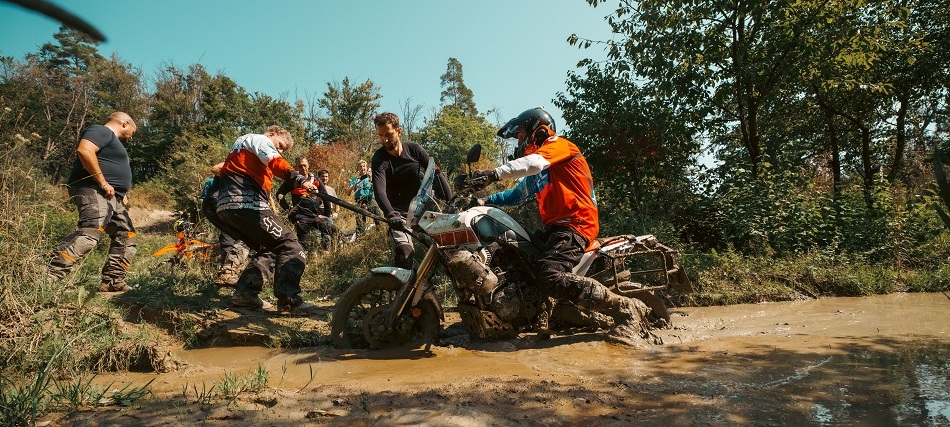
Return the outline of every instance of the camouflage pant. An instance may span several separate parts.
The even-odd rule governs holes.
[[[375,201],[371,198],[364,198],[362,199],[357,199],[356,204],[357,206],[377,215],[380,215],[380,211]],[[359,234],[366,232],[368,227],[367,218],[362,215],[358,214],[356,216],[356,232]],[[374,220],[376,225],[380,225],[378,220]]]
[[[108,258],[102,269],[102,282],[123,283],[136,252],[135,231],[128,213],[118,197],[107,199],[95,187],[78,187],[69,189],[70,201],[78,207],[79,217],[76,229],[62,239],[52,254],[48,267],[49,277],[55,280],[61,279],[70,273],[74,265],[96,247],[104,231],[111,238]]]

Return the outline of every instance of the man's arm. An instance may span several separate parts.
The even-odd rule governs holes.
[[[110,199],[114,197],[115,191],[112,185],[107,182],[100,168],[97,156],[100,149],[95,143],[87,139],[81,139],[77,148],[77,155],[84,168],[97,183],[103,191],[106,198]]]
[[[395,210],[388,199],[386,192],[386,168],[382,166],[382,162],[373,162],[372,178],[373,193],[376,199],[378,205],[383,214],[383,216],[388,218],[391,213],[395,212]]]
[[[529,198],[537,193],[540,186],[538,182],[540,174],[536,174],[521,178],[515,187],[510,189],[487,196],[485,200],[486,204],[501,206],[515,206],[519,205]]]

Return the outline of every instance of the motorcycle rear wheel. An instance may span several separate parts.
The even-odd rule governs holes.
[[[387,274],[373,274],[356,282],[341,295],[332,312],[331,329],[331,337],[336,348],[381,349],[409,343],[430,344],[436,341],[441,327],[440,307],[434,295],[430,292],[425,294],[418,304],[419,316],[413,317],[407,313],[400,316],[396,321],[398,325],[394,330],[385,331],[380,322],[385,318],[384,313],[395,298],[402,284],[397,278]]]

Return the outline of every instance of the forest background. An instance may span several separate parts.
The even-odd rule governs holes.
[[[565,136],[580,146],[593,169],[603,234],[652,234],[682,252],[696,293],[679,300],[688,304],[714,304],[907,291],[950,290],[950,192],[943,164],[950,162],[950,1],[804,1],[789,3],[586,0],[610,12],[613,40],[592,40],[574,36],[562,41],[582,48],[606,47],[608,60],[585,60],[566,74],[567,89],[550,100],[562,111]],[[372,80],[327,82],[324,93],[299,100],[248,91],[223,73],[211,73],[199,63],[141,71],[118,56],[102,57],[95,43],[76,31],[62,29],[52,42],[21,58],[0,56],[0,140],[0,181],[2,232],[0,272],[4,277],[4,324],[36,324],[37,306],[63,303],[55,298],[42,301],[35,288],[46,254],[76,220],[63,190],[80,130],[118,109],[130,113],[140,126],[129,146],[134,178],[132,205],[149,209],[192,210],[209,165],[222,161],[235,138],[276,123],[290,130],[298,144],[285,156],[306,155],[314,167],[331,170],[331,186],[345,190],[359,159],[368,159],[377,145],[372,119],[379,109],[380,89]],[[475,142],[486,148],[480,168],[500,164],[510,152],[512,141],[496,140],[497,119],[476,107],[457,58],[448,58],[438,107],[402,103],[400,114],[407,137],[423,145],[451,176],[462,171],[465,152]],[[35,367],[40,359],[26,356],[12,333],[6,333],[5,366]],[[326,293],[339,292],[354,273],[316,265]]]

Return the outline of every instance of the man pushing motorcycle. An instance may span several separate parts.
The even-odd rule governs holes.
[[[613,318],[614,326],[608,333],[608,340],[623,344],[636,344],[638,337],[661,345],[662,340],[650,332],[646,317],[650,309],[641,301],[614,293],[596,280],[576,275],[571,272],[586,250],[595,240],[599,231],[598,212],[594,196],[592,175],[587,162],[576,145],[564,137],[557,135],[554,120],[544,109],[539,107],[525,111],[502,126],[496,134],[502,138],[517,138],[518,143],[514,155],[515,159],[494,169],[480,171],[473,173],[473,180],[488,182],[534,176],[530,181],[536,188],[526,190],[537,193],[540,217],[544,225],[542,255],[535,267],[541,292],[559,301],[568,301],[583,309],[602,313]]]

